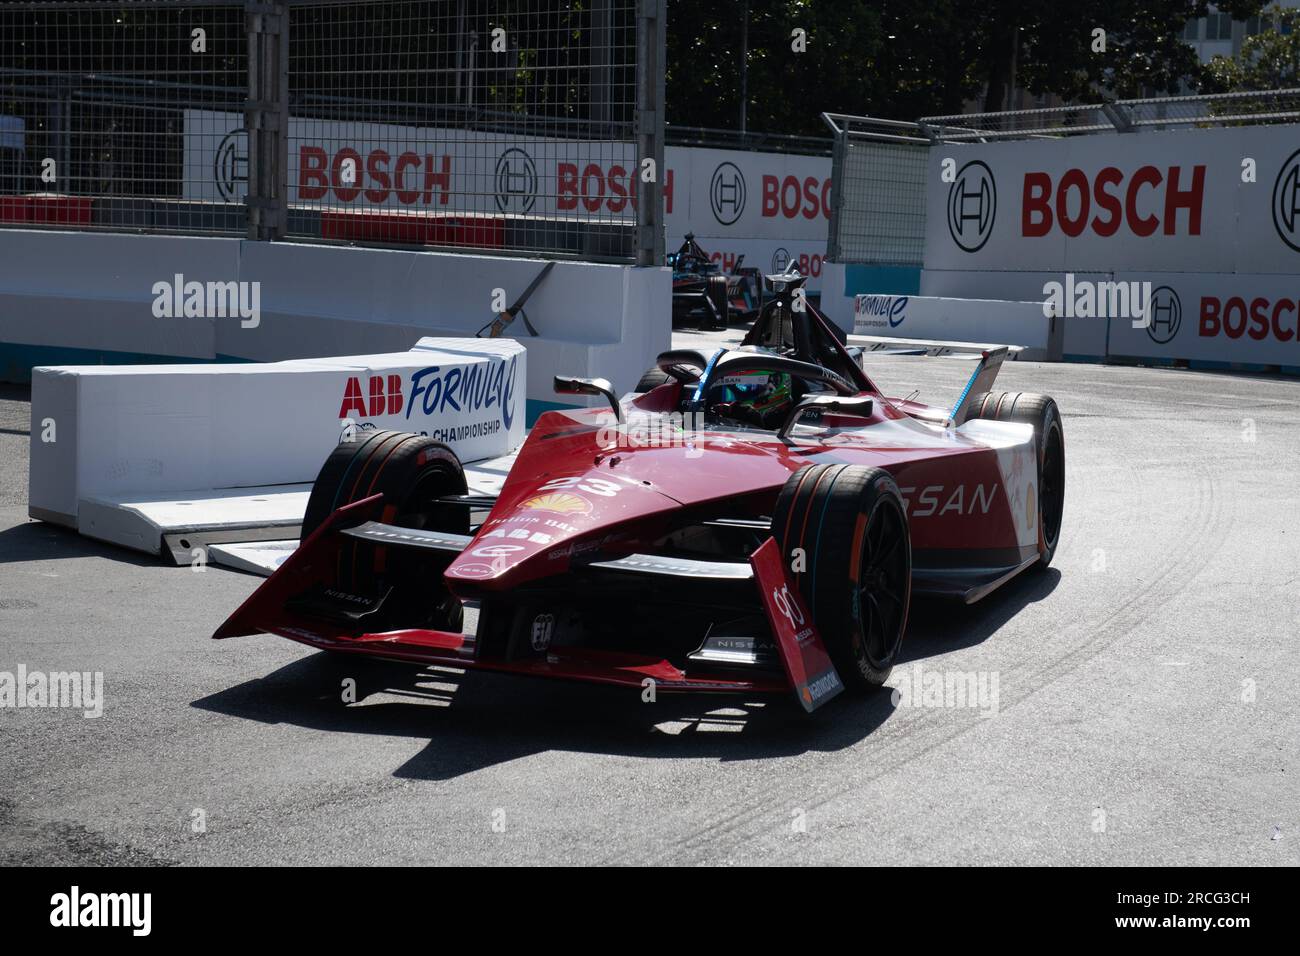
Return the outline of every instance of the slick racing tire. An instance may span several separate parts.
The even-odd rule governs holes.
[[[303,541],[340,507],[379,494],[384,497],[377,520],[390,525],[465,534],[469,528],[469,508],[435,502],[441,496],[466,494],[467,486],[462,467],[452,450],[429,437],[403,432],[384,430],[358,434],[357,440],[341,442],[324,462],[311,491],[302,526]],[[447,562],[427,553],[348,539],[341,546],[336,587],[348,593],[379,597],[392,590],[385,604],[384,619],[399,617],[404,625],[459,631],[464,616],[460,603],[442,586],[441,571]]]
[[[911,588],[911,546],[904,501],[891,475],[880,469],[854,465],[807,464],[788,479],[779,494],[771,526],[787,566],[794,569],[800,593],[846,688],[861,692],[880,687],[887,679],[900,650],[906,628]]]
[[[1036,490],[1039,521],[1039,544],[1040,558],[1037,567],[1046,569],[1052,561],[1060,539],[1065,491],[1065,454],[1062,425],[1059,411],[1053,399],[1045,395],[1019,392],[990,392],[977,397],[972,404],[972,418],[1029,424],[1035,429],[1038,460]]]
[[[727,329],[730,319],[730,303],[728,295],[728,282],[726,276],[710,276],[707,281],[706,294],[716,310],[716,317],[712,315],[708,316],[715,329]]]
[[[661,385],[676,381],[669,374],[655,366],[644,373],[634,389],[638,393],[645,393]]]

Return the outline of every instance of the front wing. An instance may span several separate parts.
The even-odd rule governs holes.
[[[600,564],[612,570],[646,574],[681,574],[754,579],[784,667],[785,677],[770,671],[749,673],[692,662],[688,671],[663,658],[636,652],[580,646],[553,646],[543,657],[508,660],[480,656],[474,634],[422,629],[405,629],[370,632],[365,626],[366,607],[359,607],[351,620],[333,620],[303,612],[301,596],[330,588],[344,538],[361,537],[391,546],[461,551],[471,539],[467,536],[425,532],[383,525],[373,521],[382,499],[378,495],[340,508],[269,577],[213,635],[216,640],[266,631],[323,650],[471,670],[477,669],[634,688],[653,686],[657,692],[793,693],[804,709],[811,712],[843,689],[820,637],[785,570],[772,539],[754,553],[749,563],[689,562],[636,554]]]

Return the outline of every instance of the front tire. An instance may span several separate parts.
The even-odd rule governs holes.
[[[468,485],[456,455],[446,446],[426,436],[388,430],[365,433],[361,440],[341,442],[325,461],[311,491],[301,530],[304,541],[339,507],[379,494],[384,496],[378,520],[391,525],[465,534],[469,528],[469,508],[437,502],[440,496],[466,494]],[[338,588],[349,593],[378,597],[392,590],[384,620],[400,618],[405,626],[459,631],[463,622],[463,608],[442,583],[442,563],[424,552],[347,539],[341,545],[336,582]]]
[[[779,495],[771,527],[785,559],[794,570],[799,589],[846,688],[860,692],[879,688],[887,679],[900,650],[906,628],[911,586],[911,547],[904,502],[896,484],[887,471],[863,466],[818,464],[805,466],[789,478]]]

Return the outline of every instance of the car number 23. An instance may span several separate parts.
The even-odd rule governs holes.
[[[617,483],[603,479],[579,476],[554,478],[543,484],[539,490],[574,489],[602,497],[615,497],[624,486]]]

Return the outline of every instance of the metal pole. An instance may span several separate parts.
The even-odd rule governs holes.
[[[747,132],[747,95],[748,78],[747,74],[748,48],[748,24],[750,9],[749,0],[745,0],[742,23],[740,78],[740,105],[739,130],[742,134]]]
[[[637,21],[637,97],[635,126],[638,164],[635,257],[636,266],[659,266],[665,262],[665,242],[662,180],[666,174],[664,158],[664,119],[666,23],[666,0],[640,0]],[[653,159],[655,175],[648,183],[640,173],[640,164],[647,159]]]

